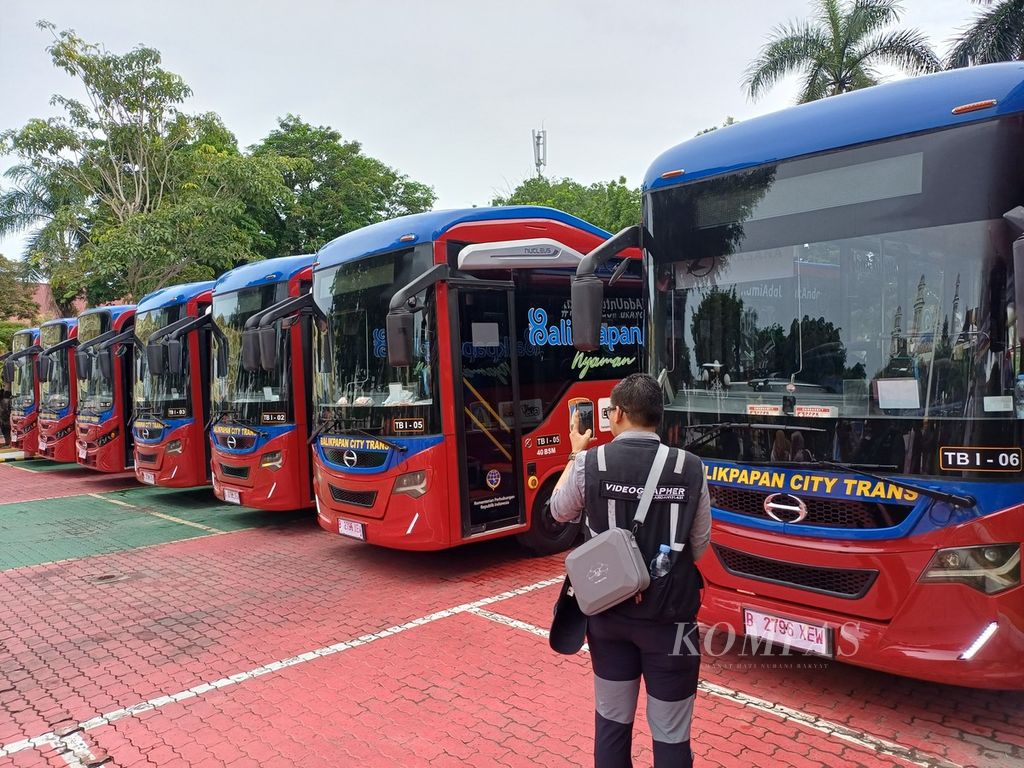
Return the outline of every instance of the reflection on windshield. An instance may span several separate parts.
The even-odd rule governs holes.
[[[32,407],[35,403],[34,378],[35,368],[32,356],[19,358],[14,365],[14,372],[12,384],[12,404],[14,408],[25,409]]]
[[[79,413],[93,415],[110,409],[113,405],[113,380],[102,377],[95,347],[86,349],[92,360],[89,375],[84,377],[80,368],[77,371],[78,409]],[[78,336],[80,347],[104,333],[104,327],[109,324],[109,316],[102,312],[80,316]]]
[[[49,356],[49,367],[48,378],[40,379],[40,397],[42,408],[49,410],[58,411],[68,407],[70,403],[70,385],[68,355],[68,350],[63,350]]]
[[[431,244],[354,261],[315,276],[315,300],[326,318],[317,321],[315,397],[322,419],[338,416],[356,420],[363,426],[391,433],[394,418],[418,416],[426,419],[423,431],[432,431],[438,426],[435,400],[436,372],[434,347],[436,330],[434,292],[432,288],[418,294],[416,303],[424,309],[415,315],[413,365],[403,368],[392,368],[387,361],[386,319],[391,298],[397,290],[427,270],[431,263]]]
[[[153,376],[150,371],[146,345],[154,333],[184,317],[184,305],[180,305],[138,313],[135,319],[135,331],[139,344],[135,358],[134,400],[136,412],[175,418],[186,417],[191,414],[191,401],[189,397],[189,359],[188,346],[191,333],[182,338],[182,370],[174,375],[165,368],[163,375]]]
[[[214,376],[212,382],[213,415],[230,414],[240,419],[265,424],[278,424],[291,421],[293,413],[289,396],[290,335],[287,331],[278,333],[278,364],[274,370],[247,371],[241,364],[241,335],[246,321],[255,314],[288,297],[288,283],[276,283],[213,296],[213,319],[227,343],[227,371],[220,370],[216,362],[219,355],[215,354]],[[217,337],[216,344],[226,343]]]

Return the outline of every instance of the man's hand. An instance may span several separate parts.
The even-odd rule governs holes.
[[[571,421],[569,437],[572,451],[578,453],[587,449],[592,438],[592,430],[588,429],[585,433],[580,434],[579,430],[580,422],[580,415],[577,409],[573,414]]]

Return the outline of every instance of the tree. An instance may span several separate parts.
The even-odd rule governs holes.
[[[18,264],[0,254],[0,320],[17,319],[34,320],[38,313],[38,308],[35,302],[31,287],[21,280],[20,275],[21,271]]]
[[[19,164],[10,168],[4,175],[15,184],[0,195],[0,235],[30,232],[22,256],[25,275],[36,280],[49,279],[52,296],[61,314],[66,316],[73,314],[74,299],[81,293],[79,283],[60,279],[66,267],[74,261],[87,238],[89,211],[83,194],[77,185],[65,183],[55,174],[45,174],[30,165]]]
[[[697,132],[696,136],[707,134],[717,130],[721,127],[722,128],[736,124],[738,122],[733,116],[727,116],[725,120],[720,126],[712,126]]]
[[[284,183],[289,193],[280,203],[258,213],[257,217],[270,238],[270,256],[313,252],[335,237],[373,223],[398,216],[430,210],[436,198],[431,187],[410,179],[382,162],[363,153],[359,142],[344,140],[339,132],[324,126],[315,127],[290,114],[278,120],[278,127],[259,143],[250,148],[254,156],[278,158],[284,165]]]
[[[993,7],[976,16],[973,24],[961,32],[947,58],[945,64],[947,68],[960,68],[972,65],[1024,59],[1024,0],[1004,0],[994,4],[989,0],[979,0]]]
[[[895,0],[814,0],[818,11],[812,21],[792,22],[775,28],[769,40],[747,70],[744,83],[750,98],[757,99],[782,78],[793,73],[802,73],[803,81],[798,102],[803,103],[878,84],[877,64],[890,64],[912,75],[939,70],[939,62],[922,33],[913,29],[887,30],[900,19],[901,7]]]
[[[589,187],[570,179],[549,179],[540,175],[523,181],[507,195],[494,197],[491,205],[539,205],[552,207],[571,214],[613,233],[640,222],[640,191],[627,186],[625,177],[621,177],[616,181],[591,183]]]
[[[54,38],[48,50],[54,65],[78,80],[87,97],[84,101],[58,95],[50,101],[64,111],[62,117],[30,120],[24,127],[0,134],[0,151],[13,152],[41,178],[61,189],[74,190],[76,200],[88,201],[85,215],[70,202],[61,207],[61,222],[87,221],[77,232],[84,236],[76,252],[54,259],[53,252],[36,260],[50,270],[51,283],[80,286],[91,302],[120,298],[133,300],[156,287],[187,279],[210,278],[224,269],[258,257],[263,234],[248,211],[284,196],[280,163],[273,158],[250,158],[239,153],[235,139],[214,114],[188,116],[178,108],[192,92],[179,76],[162,68],[159,51],[141,46],[120,56],[81,39],[73,31],[56,32],[52,24],[39,22]]]

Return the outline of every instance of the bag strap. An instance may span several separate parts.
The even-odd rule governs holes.
[[[633,527],[634,532],[643,524],[650,506],[656,488],[659,482],[670,451],[669,447],[660,443],[643,491],[638,507],[634,516]]]

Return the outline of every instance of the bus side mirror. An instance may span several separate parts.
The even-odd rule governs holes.
[[[181,373],[183,364],[182,357],[182,344],[180,339],[168,339],[165,344],[167,352],[167,371],[172,375],[178,375]]]
[[[157,342],[149,342],[146,347],[147,362],[151,375],[156,376],[161,376],[164,372],[164,365],[163,346]]]
[[[1024,236],[1017,238],[1013,244],[1013,256],[1015,281],[1015,316],[1018,346],[1024,344]]]
[[[260,327],[257,331],[258,337],[259,357],[264,371],[271,371],[276,368],[278,361],[278,329],[275,325],[271,326],[266,326]]]
[[[112,377],[112,358],[109,349],[105,349],[97,355],[100,373],[103,379],[110,380]]]
[[[90,378],[92,370],[92,360],[91,355],[87,352],[76,352],[76,357],[77,377],[82,380]]]
[[[260,345],[256,329],[247,329],[242,332],[241,339],[241,356],[242,367],[249,372],[254,372],[260,369]],[[226,364],[223,369],[226,370]]]
[[[572,343],[577,350],[588,352],[599,350],[603,300],[603,283],[599,277],[591,275],[574,278],[571,287]]]
[[[40,354],[37,359],[38,370],[38,374],[40,381],[49,381],[50,367],[51,360],[48,355]]]
[[[12,383],[14,378],[14,363],[9,360],[4,362],[4,366],[3,370],[5,383]]]
[[[407,367],[412,365],[413,359],[413,340],[415,327],[414,314],[406,310],[402,309],[389,312],[386,318],[386,329],[388,362],[391,367]]]

